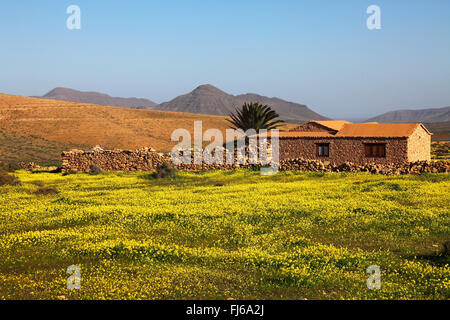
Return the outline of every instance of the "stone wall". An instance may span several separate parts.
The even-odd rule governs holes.
[[[223,157],[222,164],[213,163],[212,158],[211,161],[206,160],[198,164],[195,163],[194,158],[195,152],[191,150],[190,164],[173,164],[171,153],[159,153],[150,148],[146,148],[137,150],[104,150],[95,148],[91,151],[73,150],[62,153],[62,172],[91,172],[91,166],[95,166],[104,171],[152,171],[165,162],[180,170],[188,171],[229,170],[240,168],[248,168],[253,167],[249,160],[248,155],[245,156],[243,160],[237,158],[236,153],[231,164],[227,163],[225,150],[223,150]],[[267,159],[271,160],[271,150],[267,150]]]
[[[90,172],[92,164],[98,167],[105,171],[150,171],[155,170],[157,166],[165,162],[172,163],[170,154],[164,154],[158,153],[150,149],[140,149],[142,150],[129,151],[117,150],[113,151],[99,150],[90,151],[86,152],[77,150],[62,153],[63,161],[62,172]],[[290,158],[279,161],[279,171],[302,171],[325,172],[367,172],[390,175],[407,174],[419,174],[424,172],[435,173],[446,173],[450,172],[450,161],[438,161],[434,162],[426,161],[418,161],[409,163],[401,162],[385,164],[373,163],[358,164],[350,162],[346,162],[339,164],[332,163],[328,161],[314,160],[298,158]],[[256,166],[248,163],[248,159],[246,159],[246,164],[242,165],[235,164],[231,165],[224,164],[224,165],[201,163],[203,164],[191,164],[171,165],[180,170],[192,171],[225,170],[231,170],[241,168],[251,168]]]
[[[430,136],[421,128],[409,138],[354,138],[328,137],[324,138],[310,137],[280,138],[279,143],[280,150],[279,159],[281,163],[287,164],[294,159],[305,159],[319,161],[337,166],[347,163],[351,163],[355,165],[375,164],[382,165],[403,165],[413,162],[430,160]],[[105,171],[150,171],[155,170],[157,166],[165,162],[172,164],[171,154],[156,153],[158,152],[150,148],[136,150],[108,150],[96,149],[89,151],[74,150],[62,153],[62,172],[89,172],[94,165]],[[192,158],[191,163],[174,165],[177,169],[189,171],[210,170],[226,170],[252,167],[246,155],[243,165],[235,158],[232,164],[226,164],[225,151],[223,164],[210,164],[203,162],[195,165]],[[378,158],[369,158],[365,156],[364,143],[386,143],[386,157]],[[329,143],[329,157],[322,157],[317,155],[317,143]],[[271,157],[271,150],[269,150],[269,160]]]
[[[423,161],[430,161],[431,157],[431,135],[421,126],[419,126],[408,139],[408,162]]]
[[[348,138],[330,137],[324,138],[306,137],[296,138],[280,138],[279,142],[280,150],[280,160],[284,160],[296,158],[300,158],[327,161],[334,164],[341,164],[346,162],[350,162],[358,164],[373,163],[383,164],[398,163],[408,163],[408,144],[406,138]],[[369,158],[365,157],[364,143],[386,143],[386,157],[380,158]],[[317,155],[317,143],[329,143],[329,157],[322,157]]]
[[[165,161],[164,155],[156,152],[150,148],[145,148],[138,150],[131,151],[129,150],[99,150],[99,149],[90,151],[74,150],[62,153],[62,172],[88,172],[91,170],[91,166],[94,165],[105,171],[138,171],[136,170],[147,171],[153,170]]]
[[[404,174],[438,173],[450,173],[450,161],[419,161],[408,163],[402,163],[380,164],[371,163],[359,165],[350,162],[346,162],[339,165],[329,163],[316,160],[296,159],[288,159],[280,162],[280,171],[301,171],[324,172],[369,172],[375,174],[395,175]]]

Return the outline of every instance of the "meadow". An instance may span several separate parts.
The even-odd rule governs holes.
[[[156,179],[146,172],[62,175],[57,173],[19,171],[15,173],[22,183],[14,186],[0,186],[0,299],[450,299],[450,277],[449,256],[443,250],[443,244],[450,240],[450,174],[436,174],[394,176],[372,175],[368,173],[331,173],[285,172],[272,176],[261,176],[258,171],[240,170],[227,172],[178,173],[176,178]],[[366,267],[377,264],[381,270],[381,290],[368,290]],[[81,290],[66,289],[67,268],[75,264],[81,269]]]

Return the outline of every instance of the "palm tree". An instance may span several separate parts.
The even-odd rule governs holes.
[[[235,109],[236,114],[232,113],[230,115],[230,119],[226,120],[232,124],[232,128],[237,129],[241,129],[246,132],[249,129],[254,129],[258,132],[259,130],[264,129],[270,130],[278,127],[285,122],[281,120],[274,120],[280,116],[273,110],[269,106],[258,103],[245,103],[241,109]]]

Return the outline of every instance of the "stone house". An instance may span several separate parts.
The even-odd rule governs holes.
[[[346,162],[352,162],[356,164],[375,163],[381,164],[404,163],[426,160],[430,161],[431,143],[431,134],[422,123],[391,123],[383,124],[374,122],[370,123],[351,123],[347,121],[309,121],[290,131],[279,133],[279,156],[280,160],[299,158],[328,161],[337,165]]]

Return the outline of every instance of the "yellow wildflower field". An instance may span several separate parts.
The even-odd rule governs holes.
[[[154,179],[146,172],[65,175],[46,172],[34,173],[19,171],[15,174],[23,184],[14,186],[0,186],[0,299],[56,299],[63,296],[67,299],[394,299],[450,299],[450,279],[449,256],[443,250],[443,244],[450,239],[450,174],[441,174],[394,176],[390,177],[365,173],[336,173],[328,174],[284,172],[271,176],[261,176],[258,171],[240,170],[197,173],[179,172],[175,179]],[[80,267],[80,289],[68,289],[66,282],[71,275],[66,272],[71,264]],[[380,289],[368,289],[368,266],[380,266]],[[43,186],[57,190],[56,194],[39,194],[35,192]]]

